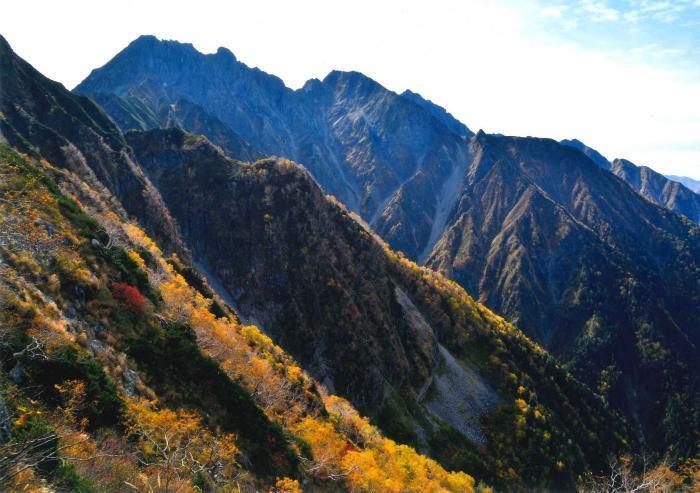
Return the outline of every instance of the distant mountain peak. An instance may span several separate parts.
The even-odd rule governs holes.
[[[679,182],[688,188],[696,193],[700,193],[700,180],[685,176],[671,175],[666,175],[667,178],[673,181]]]
[[[327,75],[324,79],[324,82],[332,82],[338,80],[366,81],[370,81],[376,83],[373,79],[358,71],[351,70],[347,71],[336,69],[332,69]]]
[[[338,88],[342,86],[346,88],[352,88],[360,91],[364,93],[379,90],[386,90],[381,84],[368,76],[358,71],[350,71],[332,70],[322,81],[324,85]]]
[[[130,46],[138,45],[155,44],[160,42],[160,39],[154,35],[150,34],[143,34],[134,39],[129,45]]]
[[[196,51],[192,43],[185,43],[175,40],[169,40],[161,39],[153,35],[142,35],[134,39],[122,52],[128,52],[136,50],[151,50],[163,47],[167,47],[171,49],[181,49],[187,51]]]
[[[622,158],[614,158],[612,162],[613,165],[618,164],[625,166],[630,166],[639,167],[630,161],[626,159]]]
[[[584,143],[578,139],[574,138],[572,139],[565,139],[561,141],[560,142],[565,145],[578,146],[586,147]]]
[[[0,55],[3,55],[7,53],[12,53],[12,50],[9,44],[5,38],[0,34]]]
[[[237,61],[237,59],[235,55],[232,51],[227,48],[222,46],[218,48],[215,55],[218,57],[224,57],[234,59],[232,60]]]

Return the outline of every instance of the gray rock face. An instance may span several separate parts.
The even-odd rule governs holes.
[[[163,100],[156,107],[150,107],[148,101],[143,101],[136,94],[130,93],[128,100],[112,94],[98,93],[92,97],[107,111],[122,130],[148,130],[158,128],[179,128],[194,134],[206,135],[213,142],[221,147],[226,154],[247,161],[252,161],[264,157],[255,151],[249,144],[219,119],[205,111],[202,107],[184,99],[170,103]]]
[[[439,345],[440,365],[434,377],[425,402],[427,408],[437,416],[454,427],[473,443],[480,445],[486,445],[486,437],[483,432],[480,420],[500,404],[502,400],[484,378],[472,369],[467,367],[454,358],[444,346]]]

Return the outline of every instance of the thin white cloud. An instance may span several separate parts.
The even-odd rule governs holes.
[[[640,10],[643,12],[658,12],[667,11],[674,8],[674,5],[667,1],[663,1],[659,2],[650,2],[643,5]]]
[[[581,0],[580,4],[581,8],[593,21],[604,22],[617,21],[620,17],[620,13],[617,9],[610,7],[605,1],[585,0]]]
[[[680,18],[683,13],[694,6],[700,5],[696,0],[678,0],[674,2],[664,1],[642,0],[633,3],[637,6],[622,13],[623,20],[631,23],[635,23],[643,19],[651,19],[667,23],[673,22]]]
[[[539,13],[540,17],[549,18],[556,18],[558,19],[563,17],[564,13],[568,7],[565,5],[558,5],[554,6],[548,6],[541,9]]]
[[[658,47],[658,45],[654,43],[655,44],[651,44],[634,48],[630,49],[629,52],[630,54],[637,55],[643,54],[654,50]]]

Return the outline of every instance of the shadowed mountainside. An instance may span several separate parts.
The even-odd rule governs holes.
[[[473,134],[446,111],[409,90],[399,96],[357,72],[332,72],[322,80],[312,79],[297,91],[290,90],[277,78],[242,64],[226,48],[205,56],[187,44],[140,37],[100,69],[96,69],[75,90],[98,97],[102,92],[151,109],[186,98],[215,116],[263,154],[280,155],[302,162],[327,193],[332,193],[361,216],[391,247],[455,280],[489,306],[507,316],[566,363],[579,376],[633,420],[654,447],[686,453],[697,449],[697,436],[678,443],[679,430],[697,428],[699,417],[697,371],[700,366],[697,355],[700,291],[697,228],[679,216],[651,204],[649,199],[693,217],[693,193],[674,182],[657,183],[657,177],[645,169],[626,172],[624,162],[609,163],[602,155],[580,143]]]
[[[582,433],[596,421],[609,432],[619,425],[586,389],[564,373],[550,358],[515,329],[473,301],[460,287],[391,253],[339,204],[328,200],[306,170],[288,161],[267,159],[249,165],[227,158],[205,139],[173,130],[156,130],[126,134],[144,168],[159,189],[177,219],[195,259],[214,282],[222,286],[241,318],[257,322],[320,380],[374,417],[385,432],[399,440],[423,446],[447,466],[482,471],[491,482],[509,483],[497,464],[510,463],[523,485],[544,485],[554,477],[567,482],[556,470],[555,451],[573,437],[568,455],[577,469],[615,444],[598,442],[603,435]],[[439,392],[454,388],[445,372],[475,376],[475,382],[461,382],[460,392],[472,384],[473,392],[445,396]],[[558,429],[551,443],[541,443],[543,429]],[[481,405],[474,406],[473,395],[480,395]],[[486,454],[479,453],[476,446],[486,444]],[[521,424],[518,417],[523,411],[527,417]]]

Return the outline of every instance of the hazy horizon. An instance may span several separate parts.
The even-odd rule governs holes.
[[[80,0],[56,4],[32,0],[5,7],[0,30],[17,53],[49,77],[71,88],[138,37],[145,34],[192,44],[201,52],[210,53],[222,46],[232,51],[240,61],[280,77],[289,87],[297,88],[310,78],[322,78],[333,69],[359,71],[397,93],[409,89],[441,105],[474,131],[580,140],[609,158],[625,158],[663,173],[700,178],[700,72],[696,62],[698,36],[694,27],[700,24],[700,1],[684,0],[677,2],[623,1],[527,2],[439,2],[429,10],[417,2],[371,4],[367,2],[341,6],[309,1],[292,4],[269,2],[223,5],[203,0],[194,8],[183,2],[150,2],[142,6],[134,1],[93,4]],[[304,14],[314,8],[314,17]]]

